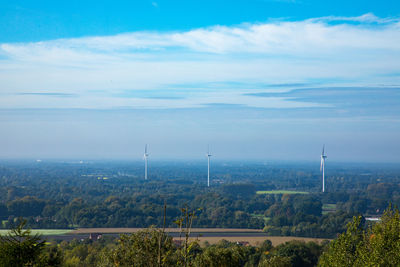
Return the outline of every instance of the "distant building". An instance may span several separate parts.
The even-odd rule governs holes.
[[[370,221],[374,222],[381,221],[381,218],[379,217],[366,217],[365,219],[366,221]]]
[[[236,243],[237,245],[246,246],[246,247],[251,245],[250,244],[250,243],[246,241],[237,241]]]
[[[98,240],[102,238],[102,234],[98,233],[90,233],[89,238],[89,239],[94,241]]]

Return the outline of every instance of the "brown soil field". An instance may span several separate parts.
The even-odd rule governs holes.
[[[328,239],[314,238],[310,238],[287,236],[266,236],[262,235],[262,230],[258,229],[240,229],[218,228],[192,228],[191,231],[195,236],[198,232],[199,235],[209,233],[213,236],[200,236],[196,238],[190,238],[190,240],[198,240],[202,246],[206,241],[210,244],[214,244],[218,242],[223,239],[232,242],[249,242],[249,244],[255,246],[259,245],[267,239],[271,241],[274,246],[293,240],[297,240],[307,242],[311,241],[315,242],[320,243],[324,240],[330,240]],[[67,233],[71,235],[78,234],[86,234],[95,233],[110,234],[131,233],[135,233],[148,228],[81,228]],[[178,233],[180,232],[179,228],[166,228],[165,231],[169,233]],[[175,237],[174,236],[173,240],[183,240],[183,238]],[[235,236],[236,233],[244,234],[240,236]],[[260,232],[260,236],[253,236],[256,235]],[[234,236],[229,236],[230,232]],[[249,236],[246,236],[246,233],[249,233]]]
[[[129,233],[135,233],[148,228],[79,228],[79,229],[69,232],[69,234],[82,234],[99,233],[108,234]],[[262,233],[262,230],[258,229],[239,229],[217,228],[192,228],[190,232],[197,233]],[[171,233],[179,233],[181,229],[177,228],[166,228],[165,231]]]
[[[204,237],[192,238],[189,240],[195,240],[197,239],[202,246],[206,241],[210,244],[214,244],[219,242],[219,241],[224,239],[225,240],[232,242],[249,242],[249,244],[253,246],[257,246],[259,245],[267,239],[271,241],[273,246],[278,246],[276,245],[282,244],[289,241],[296,240],[307,242],[312,241],[318,243],[320,243],[325,240],[329,240],[331,239],[309,238],[300,237],[286,236],[274,236],[256,237],[252,236],[246,237],[247,236],[235,237],[229,237],[226,236],[222,237]],[[179,238],[174,238],[174,240],[179,240]]]

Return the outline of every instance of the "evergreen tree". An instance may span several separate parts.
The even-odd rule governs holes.
[[[44,251],[45,247],[45,241],[42,240],[41,236],[37,234],[31,236],[31,231],[28,229],[23,229],[28,221],[20,219],[18,224],[15,228],[11,229],[10,233],[4,236],[0,236],[0,266],[8,267],[11,266],[17,267],[24,266],[33,266],[38,265],[41,261],[41,256]]]

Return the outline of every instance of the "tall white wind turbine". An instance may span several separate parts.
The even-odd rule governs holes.
[[[208,177],[207,184],[209,188],[210,185],[210,159],[212,155],[211,156],[209,148],[208,146],[208,151],[206,155],[208,159]]]
[[[143,156],[145,163],[145,180],[147,180],[147,176],[148,172],[147,167],[148,169],[148,157],[149,155],[147,151],[147,144],[145,145],[144,156]]]
[[[325,174],[324,169],[325,165],[325,161],[327,157],[325,154],[324,149],[324,144],[323,147],[321,157],[321,162],[320,171],[322,171],[322,192],[325,192]]]

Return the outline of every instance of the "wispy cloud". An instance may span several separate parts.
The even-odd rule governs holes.
[[[74,97],[79,96],[75,94],[63,93],[41,93],[29,92],[27,93],[19,93],[16,95],[25,95],[42,96],[59,97]]]
[[[283,97],[263,99],[258,99],[245,94],[258,92],[263,85],[270,90],[289,90],[293,87],[301,87],[306,84],[348,84],[352,85],[389,84],[400,84],[400,77],[388,74],[400,72],[400,23],[398,18],[379,18],[371,13],[356,17],[326,17],[297,21],[283,21],[229,26],[217,26],[178,32],[135,32],[116,35],[63,39],[31,43],[0,43],[0,92],[4,97],[0,100],[3,108],[61,107],[66,108],[116,108],[120,107],[145,108],[177,108],[200,107],[214,103],[270,108],[316,107],[322,104],[289,100]],[[80,95],[73,99],[61,98],[57,101],[48,102],[48,93]],[[136,90],[154,93],[126,96],[126,92]],[[178,84],[199,85],[188,89],[184,87],[174,88]],[[171,88],[180,91],[178,95],[172,93]],[[158,90],[161,94],[154,94]]]
[[[183,49],[189,52],[199,52],[219,54],[228,53],[257,53],[297,55],[301,52],[313,55],[325,54],[325,49],[357,48],[362,49],[390,49],[400,50],[398,43],[400,39],[400,20],[396,18],[379,18],[369,13],[356,17],[341,17],[333,16],[310,19],[302,21],[286,21],[258,24],[244,24],[236,27],[218,26],[196,29],[184,32],[138,32],[121,34],[113,36],[101,36],[70,39],[62,39],[43,42],[16,44],[1,44],[2,54],[17,58],[35,59],[39,56],[46,55],[45,59],[54,60],[65,58],[73,59],[78,56],[84,61],[91,60],[93,56],[103,55],[107,60],[107,54],[120,55],[126,56],[128,54],[140,59],[143,52],[163,53],[170,52],[176,52],[176,49]],[[370,27],[371,22],[380,23],[379,27]],[[347,24],[352,21],[360,22],[362,25]],[[331,21],[340,22],[330,26]],[[392,40],[381,38],[392,36]]]
[[[339,16],[329,16],[317,18],[309,19],[309,21],[314,22],[329,22],[333,21],[342,22],[351,22],[370,23],[380,23],[378,24],[398,23],[400,22],[399,18],[394,17],[390,18],[380,18],[376,16],[372,13],[367,13],[360,16],[351,17]]]

